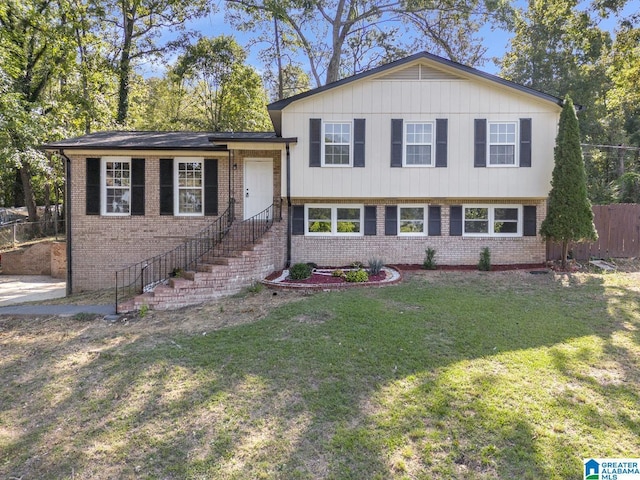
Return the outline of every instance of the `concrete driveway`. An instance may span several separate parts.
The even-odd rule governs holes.
[[[27,275],[4,275],[0,274],[0,306],[13,305],[28,302],[44,300],[65,297],[66,293],[66,281],[53,278],[49,276]]]

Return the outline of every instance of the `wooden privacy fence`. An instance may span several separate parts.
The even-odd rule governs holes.
[[[628,258],[640,256],[640,204],[612,204],[610,205],[599,205],[593,206],[594,222],[599,237],[597,241],[592,243],[570,244],[569,248],[574,259],[583,260],[594,258]],[[547,242],[547,260],[561,260],[562,252],[562,244]]]

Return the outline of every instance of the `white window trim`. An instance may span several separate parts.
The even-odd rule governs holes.
[[[346,168],[353,167],[353,155],[354,133],[354,128],[352,120],[347,120],[343,121],[339,120],[334,120],[330,121],[323,121],[322,123],[321,140],[322,138],[321,147],[321,163],[322,167],[333,168],[331,167],[342,168]],[[349,159],[349,164],[329,164],[325,163],[326,156],[325,155],[325,145],[326,147],[325,139],[326,137],[325,133],[325,129],[327,124],[346,124],[350,125]],[[339,145],[345,145],[343,144],[336,144]]]
[[[402,204],[397,207],[397,236],[417,237],[421,237],[428,236],[428,205],[420,204]],[[423,232],[401,232],[401,208],[423,208]]]
[[[101,166],[100,164],[101,172],[100,185],[101,189],[100,193],[101,197],[100,203],[101,207],[101,215],[108,216],[131,216],[132,200],[132,184],[131,186],[132,178],[131,179],[132,171],[132,162],[131,157],[111,156],[101,157]],[[106,182],[107,178],[106,173],[108,162],[115,162],[128,163],[130,175],[129,181],[129,212],[107,212],[107,187]]]
[[[199,217],[204,216],[205,195],[204,186],[205,182],[204,173],[204,157],[176,157],[174,160],[173,176],[174,194],[174,216],[189,217]],[[201,212],[197,213],[180,213],[179,208],[179,195],[180,191],[179,180],[179,163],[195,163],[197,162],[201,164],[202,179],[202,183],[200,188],[202,193],[201,194],[202,201],[201,208]],[[193,189],[198,187],[183,187],[186,188]]]
[[[351,237],[359,237],[364,236],[364,206],[361,204],[305,204],[304,221],[305,236],[328,236]],[[337,232],[337,225],[338,221],[337,216],[337,209],[348,208],[359,209],[360,213],[360,232],[355,233],[343,232]],[[311,232],[308,230],[309,220],[309,208],[326,208],[331,209],[331,232]]]
[[[487,167],[494,168],[510,168],[519,167],[519,122],[510,120],[508,121],[491,121],[487,122],[487,130],[486,163]],[[491,143],[490,138],[491,126],[497,124],[511,124],[515,126],[514,153],[514,164],[491,164],[491,155],[490,151],[492,145],[511,145],[511,143]]]
[[[463,205],[462,220],[463,236],[470,237],[523,237],[523,206],[514,204],[469,204],[467,205]],[[465,231],[466,209],[470,208],[488,208],[489,233],[468,233]],[[495,219],[495,209],[500,208],[518,209],[517,233],[497,233],[493,232],[493,228]]]
[[[426,168],[435,167],[435,144],[436,128],[435,121],[405,121],[403,124],[403,134],[402,157],[403,167],[412,168]],[[407,126],[410,124],[414,125],[417,124],[430,124],[432,128],[432,139],[431,143],[414,143],[410,145],[430,145],[431,149],[430,164],[407,164],[407,146],[409,145],[407,141]]]

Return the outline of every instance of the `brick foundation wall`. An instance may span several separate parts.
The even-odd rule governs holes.
[[[2,264],[3,274],[12,275],[50,275],[55,278],[66,279],[66,242],[59,242],[45,241],[2,253]]]
[[[67,246],[66,242],[55,242],[51,244],[51,276],[55,278],[64,279],[66,280],[67,274]]]
[[[159,155],[132,155],[136,158],[145,157],[145,216],[106,216],[85,214],[86,194],[86,158],[97,155],[71,155],[71,192],[72,288],[74,293],[83,291],[115,287],[115,271],[150,257],[164,253],[184,243],[187,239],[215,221],[215,216],[184,217],[160,215],[159,186],[159,158],[172,158],[159,153]],[[242,150],[233,152],[230,162],[227,153],[208,155],[204,158],[218,158],[218,212],[223,213],[229,206],[229,195],[237,200],[235,207],[236,218],[241,220],[243,212],[242,192],[244,157],[274,158],[274,196],[280,197],[280,151]],[[185,156],[192,155],[186,151]]]
[[[385,214],[383,205],[377,205],[377,232],[376,236],[342,237],[338,236],[326,237],[296,235],[292,237],[292,264],[300,262],[312,262],[322,266],[342,266],[358,261],[366,264],[370,258],[381,258],[386,264],[422,264],[425,257],[425,250],[430,247],[436,250],[435,262],[440,265],[477,265],[482,248],[489,247],[491,254],[491,263],[495,265],[524,264],[543,264],[546,260],[546,245],[540,236],[516,237],[475,237],[449,236],[449,207],[442,205],[441,230],[443,236],[422,236],[418,237],[386,236],[384,222]],[[546,213],[546,203],[539,202],[536,211],[538,230]]]

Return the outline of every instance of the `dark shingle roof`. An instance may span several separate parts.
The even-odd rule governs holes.
[[[248,142],[279,143],[287,141],[295,141],[295,139],[284,139],[277,137],[274,132],[219,132],[215,133],[207,132],[154,132],[132,131],[103,131],[69,139],[48,143],[43,146],[44,149],[118,149],[141,150],[205,150],[209,151],[226,150],[225,142]]]

